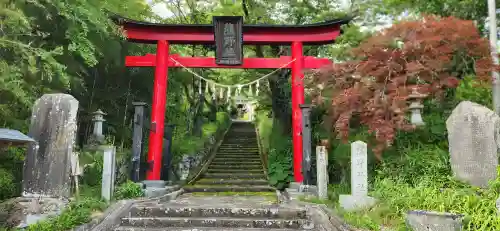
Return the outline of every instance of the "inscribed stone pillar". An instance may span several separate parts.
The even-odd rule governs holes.
[[[327,199],[328,197],[328,193],[327,189],[328,185],[328,174],[327,170],[328,160],[328,154],[325,146],[317,146],[316,148],[317,174],[318,198],[323,199]]]
[[[450,156],[451,167],[456,178],[478,187],[487,187],[489,181],[495,179],[497,175],[498,158],[497,153],[499,141],[497,137],[500,131],[500,117],[493,111],[481,105],[468,101],[463,101],[454,109],[446,122],[446,126],[448,131],[448,136]]]
[[[354,211],[363,208],[372,206],[376,203],[376,199],[372,197],[368,196],[368,189],[367,152],[367,144],[362,141],[356,141],[351,144],[351,195],[339,195],[339,200],[340,206],[344,209],[348,211]]]
[[[34,196],[36,195],[54,197],[70,197],[71,175],[71,156],[73,149],[77,127],[76,123],[76,119],[78,108],[78,102],[73,96],[65,94],[46,94],[35,102],[33,109],[29,134],[36,142],[29,146],[25,159],[23,177],[23,194],[26,196]]]
[[[367,161],[368,163],[367,156],[367,144],[362,141],[356,141],[351,144],[351,194],[354,196],[359,196],[363,197],[368,195],[368,182]]]
[[[102,186],[101,191],[102,197],[108,201],[110,201],[113,195],[114,189],[115,180],[116,158],[116,147],[114,146],[100,146],[103,151],[103,161],[102,182]]]

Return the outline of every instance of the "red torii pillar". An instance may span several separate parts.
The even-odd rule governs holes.
[[[296,59],[292,64],[291,72],[292,82],[291,80],[292,96],[292,121],[293,161],[293,165],[294,177],[296,182],[303,182],[302,163],[303,154],[302,125],[302,112],[299,105],[304,104],[304,86],[303,81],[304,77],[303,68],[303,46],[301,42],[292,42],[291,47],[292,59]]]
[[[169,42],[164,40],[161,40],[157,42],[156,64],[155,69],[151,119],[151,129],[149,137],[149,144],[148,163],[152,164],[147,172],[146,178],[149,180],[160,180],[162,160],[162,153],[164,130],[165,112],[167,100],[167,95],[166,93],[168,85],[168,72],[169,50]]]

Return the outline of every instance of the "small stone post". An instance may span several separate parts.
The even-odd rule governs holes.
[[[311,105],[302,105],[304,104],[300,105],[299,106],[302,111],[302,124],[303,146],[303,169],[304,179],[303,183],[306,185],[311,185],[311,149],[311,124],[310,117],[311,109],[312,109]]]
[[[131,179],[135,182],[139,182],[140,178],[140,161],[142,150],[143,137],[144,121],[145,121],[144,116],[144,109],[147,104],[143,102],[133,102],[133,106],[135,107],[134,120],[133,136],[132,153],[132,168]]]
[[[328,153],[326,147],[327,146],[316,146],[316,151],[317,173],[317,178],[318,194],[318,198],[321,199],[327,199],[328,195],[327,193],[328,181],[328,174],[327,170],[328,160]]]
[[[112,198],[114,189],[115,177],[115,167],[116,169],[115,163],[116,147],[114,146],[102,146],[103,154],[103,161],[102,184],[102,189],[101,193],[102,197],[108,201]]]
[[[367,164],[368,160],[367,155],[367,144],[362,141],[356,141],[351,144],[351,195],[340,195],[339,199],[341,207],[349,211],[355,210],[364,207],[368,207],[372,206],[375,202],[374,198],[368,196],[368,175]]]
[[[94,123],[93,131],[93,135],[96,139],[98,142],[102,143],[104,142],[103,127],[103,123],[105,120],[103,116],[107,114],[105,113],[99,109],[97,111],[92,114],[94,115],[92,120]]]

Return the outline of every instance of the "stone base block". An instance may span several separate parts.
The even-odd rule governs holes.
[[[152,187],[153,188],[164,188],[166,186],[166,182],[162,180],[145,180],[141,183],[143,183],[143,186],[144,184],[146,188]]]
[[[161,180],[149,181],[147,180],[142,182],[142,184],[144,188],[144,196],[150,198],[160,197],[179,189],[180,188],[176,185],[172,185],[168,186],[166,185],[170,182],[166,182]]]
[[[458,214],[446,213],[441,213],[429,211],[416,210],[412,210],[407,213],[406,223],[408,227],[415,231],[439,230],[440,231],[457,231],[462,230],[462,221],[463,215]]]
[[[318,186],[312,185],[302,185],[300,186],[298,191],[304,193],[308,193],[312,194],[317,195],[318,190],[317,187]]]
[[[371,207],[376,204],[376,199],[372,197],[367,196],[363,196],[343,195],[339,195],[339,200],[340,206],[344,209],[348,211],[352,211],[359,210],[364,208]]]

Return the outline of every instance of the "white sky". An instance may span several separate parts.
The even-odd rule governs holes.
[[[145,0],[148,4],[152,6],[152,11],[158,15],[163,18],[167,18],[173,16],[173,13],[167,8],[166,4],[162,2],[163,3],[152,4],[152,0]]]

